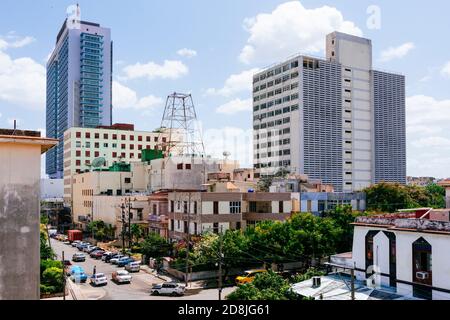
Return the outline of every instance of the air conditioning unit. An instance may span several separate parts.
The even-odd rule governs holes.
[[[429,273],[427,272],[416,272],[416,277],[421,280],[425,280],[429,278]]]
[[[316,276],[317,277],[314,277],[312,278],[313,282],[313,287],[320,287],[321,285],[321,278]]]

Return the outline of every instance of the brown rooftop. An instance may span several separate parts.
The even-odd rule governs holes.
[[[37,131],[26,130],[10,129],[1,129],[0,127],[0,135],[9,136],[18,136],[37,137],[41,137],[41,132]]]

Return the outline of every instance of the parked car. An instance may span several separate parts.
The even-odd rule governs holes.
[[[87,276],[82,267],[78,266],[72,266],[70,270],[70,278],[73,282],[82,283],[86,282],[87,280]]]
[[[75,253],[72,257],[72,261],[77,262],[83,262],[87,259],[86,258],[85,254],[81,253]]]
[[[106,261],[106,257],[111,255],[114,254],[108,251],[107,251],[103,253],[101,259],[102,261]]]
[[[104,252],[104,250],[95,250],[90,253],[90,257],[96,259],[100,259],[102,256]]]
[[[105,274],[103,273],[96,273],[96,274],[91,276],[90,279],[90,283],[94,285],[94,286],[107,285],[107,278]]]
[[[83,251],[83,249],[87,247],[89,244],[88,244],[84,242],[81,242],[76,246],[79,251]]]
[[[185,292],[185,285],[179,283],[169,282],[164,282],[166,283],[153,285],[153,286],[150,291],[150,294],[155,295],[162,295],[179,296],[183,296]]]
[[[135,262],[131,262],[126,265],[125,266],[125,270],[127,270],[129,272],[139,272],[140,270],[140,262],[133,261]]]
[[[112,278],[115,282],[120,283],[131,283],[132,277],[127,270],[119,270],[112,273]]]
[[[81,241],[80,240],[76,240],[71,243],[72,247],[76,247]]]
[[[120,258],[117,262],[117,266],[119,267],[123,267],[130,263],[136,261],[133,258],[129,257],[122,257],[124,258]]]
[[[71,260],[65,260],[63,261],[64,267],[72,266],[71,265],[73,264],[69,261]]]
[[[245,273],[243,275],[236,277],[236,284],[239,285],[245,284],[247,283],[251,283],[254,279],[258,273],[263,273],[268,271],[264,269],[253,269],[255,270],[251,270],[245,271]]]
[[[110,260],[117,257],[118,253],[112,253],[107,255],[104,257],[104,261],[107,263],[110,263]]]
[[[98,249],[98,247],[91,245],[89,245],[83,249],[84,252],[89,253],[97,249]]]
[[[63,242],[63,244],[70,245],[71,245],[70,241],[67,240]]]
[[[119,259],[124,258],[122,257],[126,257],[124,255],[120,254],[119,254],[114,257],[115,258],[110,259],[110,263],[113,264],[117,264]]]

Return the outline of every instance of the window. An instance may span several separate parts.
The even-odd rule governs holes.
[[[283,201],[279,201],[279,213],[283,213],[284,211],[284,202]]]
[[[94,133],[95,139],[99,139],[100,135],[99,133],[95,133],[95,135]]]
[[[108,134],[105,134],[103,135],[104,139],[108,139]]]
[[[134,136],[131,135],[130,137],[130,141],[134,141]]]
[[[194,201],[194,214],[197,214],[198,212],[198,205],[197,201]]]
[[[138,141],[142,141],[142,136],[138,136]]]
[[[85,151],[85,155],[86,157],[90,157],[90,151]]]
[[[216,234],[220,233],[219,232],[219,223],[214,223],[213,226],[213,232]]]
[[[213,204],[213,214],[219,214],[219,203],[218,201],[214,201]]]
[[[254,213],[258,210],[255,209],[257,209],[256,202],[253,201],[249,203],[249,212]]]
[[[99,148],[99,144],[97,141],[94,145],[95,148]]]
[[[191,170],[191,164],[186,164],[185,167],[186,170]]]
[[[117,152],[113,152],[112,155],[113,158],[116,158],[117,156]]]
[[[81,138],[81,132],[76,132],[76,138]]]
[[[99,157],[99,153],[97,150],[94,154],[96,158]]]
[[[142,145],[138,145],[138,150],[142,150]]]
[[[121,135],[121,140],[126,140],[126,135]]]
[[[103,147],[104,145],[104,148],[108,148],[108,143],[104,143]]]
[[[183,213],[187,214],[188,212],[188,203],[187,201],[183,201]]]
[[[81,166],[81,160],[76,160],[76,166]]]
[[[124,149],[122,150],[126,149],[126,144],[121,144],[121,149]]]
[[[134,145],[132,143],[130,146],[130,150],[134,150]]]
[[[81,156],[81,152],[82,151],[78,150],[76,152],[76,157],[80,157]]]
[[[237,202],[230,202],[230,213],[232,214],[236,214],[241,213],[241,202],[239,201],[235,201]]]
[[[174,212],[174,202],[172,199],[170,202],[170,212]]]
[[[127,177],[124,179],[125,183],[131,183],[131,178]]]
[[[79,148],[81,147],[81,142],[80,141],[76,141],[76,147]]]
[[[112,137],[113,140],[117,140],[117,134],[113,134]]]
[[[86,132],[85,134],[85,138],[88,138],[89,140],[90,136],[90,132]]]
[[[90,142],[86,142],[86,143],[85,147],[88,148],[92,147],[91,146]]]
[[[182,164],[177,164],[177,170],[183,170],[183,164],[181,163]]]
[[[134,153],[130,153],[130,159],[134,159]]]

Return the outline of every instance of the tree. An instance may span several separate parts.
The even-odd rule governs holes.
[[[48,238],[45,225],[41,225],[40,232],[40,258],[45,260],[49,259],[53,259],[55,256],[55,254],[51,248],[48,243]]]
[[[445,188],[436,184],[433,183],[426,186],[426,190],[429,196],[429,206],[435,208],[444,208],[446,207],[445,194]]]
[[[141,226],[137,224],[132,224],[131,227],[131,235],[134,240],[135,243],[137,243],[142,236],[143,235],[143,231]]]
[[[293,300],[297,299],[296,294],[292,292],[289,282],[270,270],[267,272],[258,274],[252,282],[241,286],[225,298],[228,300]]]
[[[62,292],[63,290],[63,284],[64,278],[63,273],[63,269],[62,269],[55,267],[50,267],[45,270],[42,274],[42,284],[49,287],[53,287],[56,293],[57,292]]]
[[[153,258],[159,260],[164,256],[168,256],[173,247],[168,241],[156,233],[150,233],[139,245],[142,254],[146,256],[146,260],[148,260],[144,262],[147,263],[149,258]]]

